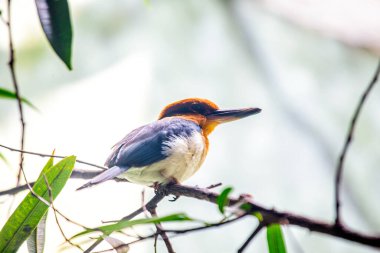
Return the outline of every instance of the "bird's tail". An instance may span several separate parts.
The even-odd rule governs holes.
[[[77,189],[77,190],[81,190],[88,187],[98,184],[113,178],[121,174],[127,170],[126,168],[122,168],[117,166],[115,166],[106,170],[100,174],[91,179],[90,181]]]

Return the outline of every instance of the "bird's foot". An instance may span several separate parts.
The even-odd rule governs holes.
[[[153,187],[154,189],[155,194],[157,195],[166,196],[170,194],[168,190],[168,184],[164,184],[154,183]]]
[[[180,185],[180,183],[177,179],[173,178],[172,177],[167,185],[167,187],[169,187],[173,185]],[[175,202],[180,196],[171,194],[173,195],[173,198],[168,200],[171,202]]]
[[[179,184],[179,183],[175,178],[171,178],[169,182],[166,184],[161,184],[157,182],[154,183],[152,187],[154,188],[154,191],[156,195],[159,195],[166,196],[170,195],[168,188],[173,185]],[[169,200],[169,201],[173,202],[177,200],[180,196],[173,195],[173,198]]]

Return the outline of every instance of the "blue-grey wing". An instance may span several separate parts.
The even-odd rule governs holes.
[[[115,166],[124,167],[142,167],[157,162],[166,158],[168,156],[162,151],[172,137],[181,136],[185,137],[190,135],[195,131],[201,131],[200,127],[193,122],[177,118],[172,118],[170,119],[163,119],[141,127],[133,131],[115,146],[113,152],[108,159],[105,166],[111,167]]]
[[[135,129],[128,134],[121,140],[114,145],[113,147],[113,151],[107,159],[105,163],[106,168],[107,167],[111,167],[116,163],[120,149],[124,146],[127,146],[136,139],[141,138],[145,136],[147,132],[147,128],[149,128],[149,125],[145,125]]]
[[[155,132],[150,136],[142,139],[136,142],[131,143],[127,145],[121,146],[117,153],[115,161],[115,165],[119,166],[128,167],[141,167],[157,162],[166,158],[167,156],[163,154],[162,149],[163,143],[166,138],[167,140],[167,132],[163,130]]]

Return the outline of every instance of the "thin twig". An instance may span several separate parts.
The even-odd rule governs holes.
[[[153,245],[154,249],[154,252],[157,253],[157,243],[158,235],[157,232],[154,236],[154,247]]]
[[[237,252],[240,253],[242,253],[246,248],[249,244],[254,238],[261,230],[264,226],[264,223],[260,222],[259,224],[249,237],[247,239],[244,243],[239,249]]]
[[[155,225],[157,233],[158,234],[160,235],[164,242],[168,251],[168,253],[175,253],[175,252],[170,241],[168,236],[167,235],[160,222],[156,223],[155,224]],[[156,207],[148,210],[151,213],[152,217],[157,217]]]
[[[145,188],[143,188],[141,194],[141,206],[143,207],[143,211],[146,218],[149,218],[149,213],[147,209],[146,210],[145,201]]]
[[[52,190],[48,181],[45,174],[44,175],[44,180],[46,185],[48,189],[48,192],[50,200],[50,206],[52,207],[54,214],[56,222],[57,225],[59,229],[61,234],[65,240],[65,242],[67,242],[71,245],[77,248],[83,252],[83,250],[79,245],[74,243],[67,237],[66,236],[60,224],[57,214],[56,209],[54,206],[54,200],[52,194]]]
[[[21,172],[22,176],[23,176],[26,183],[25,185],[20,186],[16,186],[16,187],[6,191],[4,192],[14,191],[15,193],[17,188],[17,190],[21,189],[20,192],[23,189],[29,189],[30,193],[35,197],[48,206],[50,206],[50,203],[44,199],[44,198],[40,196],[33,190],[32,185],[34,185],[35,182],[33,182],[31,186],[31,183],[30,185],[25,174],[24,170],[22,168]],[[0,195],[2,195],[2,192],[0,192]]]
[[[223,226],[227,224],[232,223],[241,219],[249,215],[247,214],[249,213],[244,213],[244,214],[235,218],[231,219],[221,222],[210,224],[203,226],[193,228],[178,230],[180,229],[170,229],[165,230],[167,233],[182,234],[204,230],[206,230],[212,228]]]
[[[141,207],[136,210],[128,215],[122,218],[121,220],[130,220],[132,219],[136,216],[140,214],[144,211],[144,208],[148,209],[156,208],[157,204],[166,196],[158,192],[144,207]],[[86,249],[84,253],[89,253],[96,247],[104,240],[104,238],[100,237],[87,249]],[[103,223],[110,222],[115,222],[115,221],[106,221]],[[117,220],[116,222],[118,221],[120,220]]]
[[[50,206],[50,203],[43,198],[43,197],[38,195],[33,189],[29,183],[26,177],[24,170],[22,169],[21,171],[23,176],[26,183],[27,189],[29,189],[30,193],[39,200],[48,206]]]
[[[377,81],[380,71],[380,60],[377,67],[372,79],[362,95],[353,115],[346,138],[337,166],[335,181],[335,208],[336,212],[335,225],[337,226],[341,226],[340,211],[341,204],[340,195],[340,191],[339,191],[341,183],[341,179],[343,171],[344,161],[349,147],[352,141],[355,128],[357,120],[360,114],[362,108],[366,99],[367,99],[368,95]]]
[[[149,212],[146,207],[145,204],[145,188],[143,188],[141,194],[141,205],[143,208],[143,212],[145,216],[145,218],[150,218]],[[156,251],[156,238],[155,240],[154,247]],[[152,231],[153,233],[153,230]],[[140,237],[141,239],[141,236]]]
[[[17,149],[7,146],[0,144],[0,147],[7,149],[11,151],[18,152],[24,154],[28,154],[43,157],[57,158],[61,158],[62,159],[67,157],[68,156],[53,155],[40,153],[28,151]],[[102,169],[102,170],[106,170],[107,169],[106,167],[91,163],[80,160],[77,159],[76,162],[79,163]]]
[[[208,186],[208,187],[205,188],[209,189],[213,189],[222,185],[222,183],[216,183],[218,184],[213,184]]]
[[[156,232],[155,234],[145,237],[143,237],[128,243],[119,245],[119,246],[108,249],[97,251],[93,253],[101,253],[108,252],[112,251],[117,250],[124,247],[129,246],[136,243],[152,238],[156,237],[157,236]],[[83,252],[85,253],[88,251]]]
[[[60,224],[57,214],[57,210],[53,205],[52,203],[52,206],[56,222],[57,225],[59,229],[61,234],[63,237],[65,241],[66,242],[82,251],[82,252],[84,251],[82,247],[79,247],[81,246],[77,244],[72,242],[65,234]]]
[[[68,222],[69,222],[77,226],[87,230],[87,229],[91,229],[90,228],[79,223],[69,218],[60,211],[54,207],[53,207],[56,213],[57,213]]]
[[[13,42],[12,32],[11,11],[11,0],[7,0],[7,10],[8,20],[6,23],[8,29],[9,45],[9,59],[8,64],[10,71],[13,85],[18,105],[19,114],[21,127],[21,131],[20,150],[24,150],[25,129],[25,125],[23,109],[22,101],[21,97],[18,83],[15,70],[15,52]],[[20,152],[19,170],[17,176],[17,187],[20,183],[23,167],[24,156],[23,152]]]

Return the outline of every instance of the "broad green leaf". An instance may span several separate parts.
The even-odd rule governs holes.
[[[194,220],[190,218],[186,215],[182,213],[159,217],[157,217],[141,219],[133,220],[122,220],[114,224],[102,226],[92,229],[88,229],[73,236],[72,238],[75,238],[79,236],[95,232],[102,232],[107,235],[109,235],[113,232],[122,230],[123,229],[137,225],[148,224],[154,224],[162,222],[184,221],[190,221]]]
[[[22,202],[19,205],[5,224],[0,232],[0,252],[16,252],[21,245],[30,235],[37,226],[40,221],[46,213],[49,207],[46,204],[29,192]],[[62,160],[52,167],[52,159],[49,159],[48,164],[44,166],[43,173],[39,177],[33,187],[33,191],[39,196],[49,202],[50,202],[50,195],[53,200],[57,197],[71,175],[76,160],[75,156],[71,156]],[[46,177],[48,185],[44,182]],[[51,191],[49,191],[48,184],[50,187]]]
[[[37,226],[36,229],[33,230],[32,234],[28,237],[27,242],[27,246],[29,253],[41,253],[44,251],[45,239],[45,235],[46,221],[48,213],[47,211],[40,221]]]
[[[219,211],[223,214],[224,214],[224,208],[227,204],[228,206],[228,197],[231,192],[232,192],[233,188],[232,187],[228,187],[224,189],[223,190],[219,196],[218,195],[217,202]]]
[[[0,98],[11,99],[17,99],[16,93],[7,89],[3,88],[0,87]],[[23,102],[32,108],[36,110],[38,110],[30,101],[23,97],[21,97],[21,101]]]
[[[35,0],[39,18],[44,32],[54,50],[58,56],[66,65],[70,71],[72,68],[71,62],[72,40],[72,27],[71,25],[69,8],[67,0]]]
[[[281,228],[282,227],[278,224],[272,224],[267,227],[267,239],[269,251],[271,253],[286,253],[286,251],[285,240],[284,240]]]

